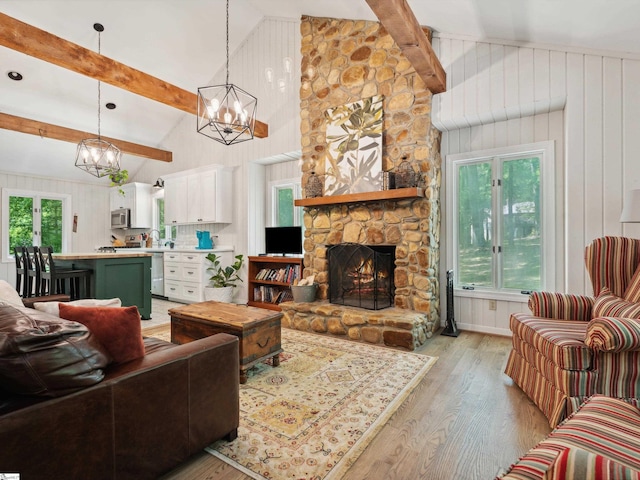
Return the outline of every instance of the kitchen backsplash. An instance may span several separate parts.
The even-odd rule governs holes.
[[[208,231],[212,238],[214,245],[224,245],[233,244],[233,239],[230,235],[226,235],[222,232],[226,225],[222,224],[192,224],[190,225],[180,225],[176,226],[176,237],[174,241],[175,248],[189,248],[198,246],[198,240],[196,231]],[[113,230],[112,232],[116,238],[125,241],[126,236],[133,235],[140,235],[151,231],[148,229],[130,229],[126,230]],[[157,237],[155,232],[153,232],[153,238],[155,243]],[[162,242],[170,240],[167,239]]]

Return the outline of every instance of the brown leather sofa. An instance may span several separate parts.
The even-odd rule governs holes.
[[[122,364],[111,364],[104,368],[105,378],[95,385],[55,398],[13,394],[0,390],[0,473],[19,473],[21,480],[50,479],[154,479],[171,470],[191,456],[219,439],[233,440],[237,435],[239,420],[239,376],[238,341],[235,336],[219,334],[182,345],[176,345],[153,338],[144,338],[145,356]]]

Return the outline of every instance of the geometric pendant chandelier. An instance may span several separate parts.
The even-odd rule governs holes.
[[[234,144],[253,139],[254,134],[257,99],[253,96],[235,85],[229,83],[229,0],[226,1],[226,84],[198,88],[198,101],[197,114],[198,120],[197,131],[206,136],[226,145]]]
[[[98,138],[90,138],[81,140],[77,147],[75,166],[82,169],[99,178],[118,172],[121,168],[121,161],[122,153],[119,148],[107,141],[101,139],[101,120],[100,116],[101,106],[101,82],[98,80]],[[105,29],[101,24],[95,23],[93,27],[98,33],[98,52],[100,55],[100,33]]]

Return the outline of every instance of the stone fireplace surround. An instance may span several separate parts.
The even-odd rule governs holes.
[[[324,173],[324,154],[326,150],[325,113],[327,109],[376,95],[383,95],[384,120],[383,127],[383,171],[393,171],[406,157],[420,178],[419,192],[406,198],[385,198],[384,194],[337,201],[325,196],[322,204],[305,206],[304,277],[314,275],[319,287],[317,301],[310,303],[283,302],[283,326],[303,330],[344,336],[353,340],[404,348],[411,350],[424,343],[440,325],[438,285],[440,209],[439,201],[440,177],[440,132],[432,126],[430,119],[431,95],[385,29],[377,22],[345,20],[303,16],[301,22],[302,71],[300,97],[301,112],[302,180],[303,190],[312,171],[321,177]],[[374,311],[329,304],[327,300],[328,279],[326,247],[344,242],[395,246],[395,307]]]

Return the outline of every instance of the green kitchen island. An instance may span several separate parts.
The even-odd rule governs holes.
[[[137,306],[142,319],[151,319],[151,262],[152,254],[145,252],[119,252],[117,253],[88,253],[66,254],[54,254],[53,258],[56,266],[63,268],[89,269],[93,272],[91,276],[89,298],[106,299],[119,297],[123,306]]]

